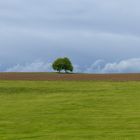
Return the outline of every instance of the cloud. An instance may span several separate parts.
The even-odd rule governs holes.
[[[85,68],[76,64],[72,65],[74,66],[74,72],[77,73],[110,73],[140,73],[140,58],[132,58],[130,59],[122,60],[118,62],[110,62],[108,63],[104,60],[100,59],[96,61],[91,65],[89,67]],[[40,61],[35,61],[31,63],[25,63],[24,65],[22,64],[18,64],[4,70],[4,72],[52,72],[53,70],[51,66],[53,64],[51,63]]]
[[[88,68],[87,68],[85,72],[90,73],[139,73],[140,71],[140,58],[134,58],[130,59],[124,60],[117,62],[109,63],[105,63],[105,61],[103,60],[98,60],[94,63]]]
[[[51,63],[47,63],[39,61],[40,62],[27,63],[24,65],[22,65],[18,64],[12,67],[5,70],[5,72],[50,72],[51,70]]]
[[[52,63],[50,63],[39,61],[34,61],[36,62],[29,63],[23,64],[25,65],[19,64],[18,64],[6,69],[6,70],[3,71],[6,72],[51,72],[53,71],[52,67]],[[74,67],[74,72],[77,73],[81,72],[80,66],[75,64],[73,65]]]
[[[2,70],[6,67],[17,64],[15,69],[22,67],[26,67],[25,62],[28,62],[28,66],[35,60],[41,59],[45,62],[47,61],[51,62],[57,57],[64,57],[66,56],[72,59],[73,63],[77,64],[81,67],[89,65],[96,60],[100,58],[109,62],[111,61],[122,60],[128,58],[135,58],[139,57],[140,51],[140,27],[139,29],[140,21],[140,7],[139,9],[140,1],[138,0],[133,1],[131,0],[85,0],[55,0],[51,1],[47,0],[1,0],[0,5],[0,62],[4,68]],[[98,71],[102,68],[97,68],[95,72]],[[92,67],[91,70],[89,69],[86,71],[92,71]],[[96,66],[92,66],[94,70]]]
[[[85,72],[88,73],[93,73],[91,72],[96,73],[102,72],[101,71],[105,65],[105,61],[100,59],[96,61],[91,65],[91,66],[87,68]]]
[[[96,61],[90,66],[84,70],[84,67],[82,67],[78,65],[74,64],[74,72],[77,73],[83,73],[81,72],[88,73],[139,73],[140,71],[140,58],[132,58],[130,59],[122,60],[118,62],[107,63],[105,60],[100,59]],[[39,61],[34,61],[36,62],[29,63],[23,64],[25,65],[19,64],[18,64],[4,70],[6,72],[51,72],[53,71],[51,66],[52,64],[47,62]]]
[[[77,73],[81,73],[82,71],[80,66],[76,64],[73,65],[74,69],[74,72]]]

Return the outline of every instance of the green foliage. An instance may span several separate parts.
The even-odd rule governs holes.
[[[140,124],[140,82],[86,82],[58,81],[54,82],[40,81],[0,81],[0,140],[140,140]]]
[[[60,72],[63,70],[67,73],[68,71],[72,72],[73,70],[73,66],[70,60],[68,60],[70,59],[66,57],[64,58],[59,58],[53,62],[55,63],[52,64],[52,68],[57,71]]]

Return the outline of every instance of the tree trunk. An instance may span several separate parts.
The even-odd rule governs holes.
[[[67,73],[67,70],[65,70],[65,73]]]

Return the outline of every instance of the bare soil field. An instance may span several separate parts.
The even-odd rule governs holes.
[[[0,73],[0,80],[32,80],[34,81],[38,80],[43,81],[56,81],[61,80],[59,81],[64,80],[77,81],[95,81],[93,80],[98,81],[140,81],[140,74],[65,74],[49,73]]]

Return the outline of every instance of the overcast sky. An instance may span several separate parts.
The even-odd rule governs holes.
[[[50,71],[49,64],[58,57],[68,56],[71,59],[75,66],[76,71],[107,73],[106,72],[140,72],[140,7],[140,0],[66,0],[0,0],[0,71]]]

